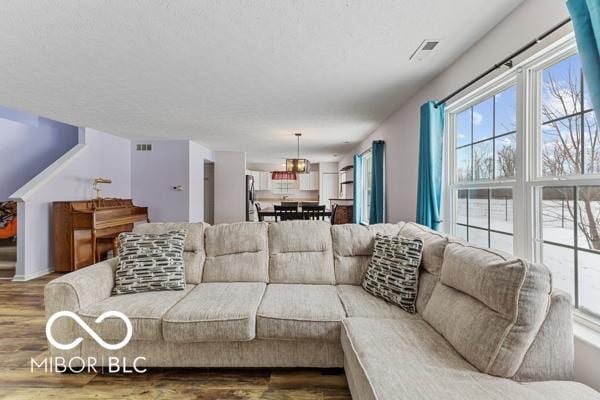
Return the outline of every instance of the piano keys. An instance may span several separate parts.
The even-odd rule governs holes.
[[[69,272],[98,262],[111,249],[116,256],[116,239],[119,233],[131,231],[135,222],[148,221],[148,208],[135,206],[131,199],[96,199],[94,200],[54,202],[52,215],[53,223],[53,254],[55,270],[59,272]]]

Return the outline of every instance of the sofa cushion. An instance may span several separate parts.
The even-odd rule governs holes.
[[[268,224],[261,222],[256,223],[242,222],[244,223],[223,224],[207,227],[205,233],[206,261],[204,267],[202,282],[268,282]]]
[[[163,336],[166,341],[175,342],[241,341],[251,340],[255,338],[256,313],[266,287],[266,283],[234,282],[227,282],[223,283],[202,283],[196,286],[190,293],[167,312],[163,318]]]
[[[382,235],[377,233],[375,238],[374,251],[368,268],[363,278],[362,287],[370,293],[394,304],[406,311],[412,313],[416,313],[416,301],[418,285],[418,274],[420,265],[423,242],[419,239],[410,239],[402,237]]]
[[[311,339],[328,340],[332,341],[339,340],[340,334],[340,321],[346,316],[342,305],[337,295],[335,287],[330,285],[276,284],[270,284],[267,288],[257,314],[257,337],[263,339],[283,339],[292,340]]]
[[[366,270],[373,251],[373,240],[376,233],[387,235],[397,235],[404,223],[397,224],[377,224],[366,226],[355,224],[343,224],[331,226],[331,232],[333,244],[333,248],[335,272],[336,284],[349,284],[360,285],[362,280],[363,275]]]
[[[422,314],[426,307],[426,306],[430,299],[432,294],[435,287],[439,281],[439,276],[434,275],[422,269],[419,273],[419,282],[416,303],[416,308],[418,313]]]
[[[186,236],[184,244],[184,266],[186,283],[200,283],[202,278],[202,271],[204,264],[205,257],[204,246],[204,228],[208,225],[201,222],[197,223],[183,223],[147,223],[135,225],[133,231],[137,233],[164,233],[179,230],[186,230]]]
[[[186,230],[180,230],[158,234],[143,234],[131,232],[122,232],[117,236],[120,244],[117,268],[115,272],[115,284],[112,291],[114,295],[166,290],[183,290],[185,286],[184,265],[183,253]]]
[[[393,304],[389,303],[382,299],[374,296],[365,291],[361,286],[353,285],[337,285],[336,290],[348,317],[381,318],[399,318],[420,319],[421,317],[417,314],[412,314],[405,311]]]
[[[424,319],[446,338],[462,356],[483,372],[497,376],[510,377],[515,374],[541,326],[549,306],[551,287],[550,273],[546,267],[529,263],[510,255],[488,249],[483,249],[457,242],[451,242],[446,248],[440,281],[435,287],[423,314]]]
[[[323,221],[286,221],[269,225],[270,264],[269,275],[269,282],[274,283],[321,284],[334,284],[335,282],[330,224]]]
[[[162,318],[165,313],[192,290],[196,286],[189,283],[183,291],[167,291],[147,292],[112,296],[102,301],[85,307],[78,311],[78,315],[104,340],[122,340],[126,335],[126,326],[120,318],[108,318],[98,324],[94,321],[103,313],[109,311],[119,311],[126,315],[131,321],[133,330],[132,335],[132,340],[162,340]],[[79,331],[83,334],[83,329],[79,327]]]
[[[542,325],[532,344],[529,348],[518,371],[512,379],[523,381],[558,380],[574,380],[574,347],[572,313],[572,300],[570,295],[557,289],[552,290],[550,307]]]
[[[444,257],[445,248],[448,242],[448,237],[440,232],[434,231],[424,226],[411,222],[409,222],[404,225],[400,231],[400,235],[409,238],[420,238],[423,242],[422,266],[425,270],[435,275],[439,275],[441,270]]]
[[[490,399],[495,400],[514,399],[533,400],[556,399],[599,399],[597,393],[584,385],[573,382],[540,382],[524,384],[507,379],[495,377],[479,372],[456,352],[449,343],[422,320],[349,318],[343,321],[342,338],[345,372],[353,398],[387,400],[402,398],[414,400],[442,399],[449,400],[471,400]]]
[[[335,274],[336,284],[350,284],[359,285],[368,265],[372,252],[372,234],[365,225],[354,224],[344,224],[340,225],[332,225],[331,230],[333,245]]]

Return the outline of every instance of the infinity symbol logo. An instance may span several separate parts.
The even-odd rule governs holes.
[[[68,350],[72,349],[78,345],[83,341],[83,337],[79,337],[72,342],[67,344],[62,344],[56,341],[52,335],[51,331],[53,323],[58,319],[62,317],[68,317],[74,320],[78,324],[101,346],[108,350],[117,350],[123,348],[130,340],[132,336],[132,325],[128,317],[122,313],[117,311],[108,311],[100,315],[94,322],[99,323],[105,319],[111,317],[116,317],[124,321],[127,329],[127,333],[124,339],[120,342],[116,344],[111,344],[107,343],[88,325],[76,314],[70,311],[60,311],[51,316],[46,325],[46,334],[49,341],[56,348],[63,350]]]

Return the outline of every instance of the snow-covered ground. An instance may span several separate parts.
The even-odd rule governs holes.
[[[600,255],[583,251],[577,251],[578,260],[579,306],[600,316]],[[574,296],[575,274],[575,251],[571,249],[544,243],[542,250],[543,263],[552,271],[553,286]],[[574,245],[574,235],[573,222],[567,207],[560,201],[543,201],[543,239],[567,245]],[[513,229],[512,206],[512,199],[492,199],[490,203],[490,227],[495,230],[512,233]],[[469,225],[482,227],[487,230],[488,224],[488,208],[486,199],[469,199]],[[505,251],[512,252],[513,246],[513,236],[491,233],[491,246]],[[469,235],[470,242],[488,247],[487,231],[470,228]],[[458,222],[466,223],[466,199],[458,199]],[[590,248],[584,234],[579,231],[578,244],[580,248]],[[466,227],[456,226],[456,235],[466,239]],[[600,213],[600,201],[593,205],[598,216]]]

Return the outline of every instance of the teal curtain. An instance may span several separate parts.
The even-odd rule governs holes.
[[[384,189],[385,181],[385,142],[380,140],[381,141],[374,141],[372,145],[372,171],[371,194],[371,199],[369,219],[369,224],[384,223],[385,221],[385,193]]]
[[[600,123],[600,0],[567,0],[567,6],[573,22],[577,45],[582,63],[582,68],[595,112],[597,121]]]
[[[420,135],[418,181],[416,222],[436,230],[438,229],[441,221],[440,215],[441,195],[442,167],[444,119],[444,103],[436,108],[434,101],[429,101],[421,106],[420,113]]]
[[[353,171],[354,175],[353,184],[353,222],[357,224],[360,223],[361,215],[361,205],[362,198],[361,194],[362,182],[362,155],[358,154],[354,154],[354,166]]]

